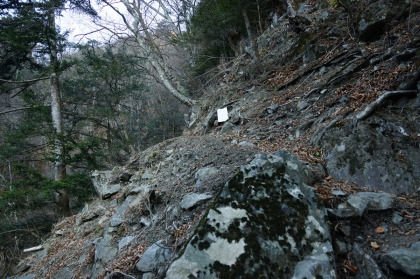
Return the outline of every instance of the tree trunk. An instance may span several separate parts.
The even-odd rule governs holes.
[[[61,190],[57,190],[55,194],[55,199],[57,206],[57,215],[60,217],[65,217],[70,216],[69,198],[66,190],[60,189]]]
[[[151,65],[151,66],[154,71],[154,76],[159,80],[160,80],[167,90],[177,99],[184,104],[191,107],[196,104],[196,101],[186,95],[187,93],[180,83],[171,79],[169,74],[170,70],[165,63],[163,56],[161,55],[159,47],[154,42],[153,37],[149,31],[149,28],[144,21],[142,13],[139,6],[142,3],[147,6],[147,2],[137,1],[130,2],[126,0],[122,0],[122,2],[130,14],[134,18],[133,22],[129,23],[126,17],[121,13],[118,10],[112,3],[105,1],[104,2],[121,16],[126,26],[135,37],[138,45],[142,51],[144,56]],[[162,2],[158,1],[165,14],[161,14],[168,22],[171,25],[175,25],[171,17],[164,7]],[[153,10],[157,8],[149,5],[148,7]],[[140,25],[142,30],[138,30]]]
[[[51,106],[51,111],[53,124],[55,132],[58,137],[55,139],[54,150],[56,156],[55,161],[54,176],[55,180],[61,180],[66,178],[66,168],[65,164],[63,160],[64,154],[63,141],[59,138],[62,136],[63,130],[61,108],[61,102],[58,77],[56,73],[52,73],[50,81]]]
[[[252,33],[251,26],[245,7],[243,4],[243,0],[239,0],[239,2],[241,10],[244,20],[247,32],[251,45],[252,50],[254,54],[254,58],[257,64],[258,68],[260,72],[263,72],[263,68],[262,66],[260,57],[256,43],[256,41]]]
[[[56,136],[54,146],[55,159],[54,170],[54,178],[56,181],[66,179],[66,166],[64,160],[64,146],[62,138],[63,134],[63,128],[61,106],[61,101],[58,72],[58,62],[56,41],[54,39],[50,41],[50,65],[51,71],[50,84],[51,106],[51,112],[53,124]],[[59,217],[65,217],[70,215],[69,202],[68,194],[66,190],[58,190],[56,195],[57,213]],[[49,14],[49,26],[52,30],[56,31],[55,22],[55,8],[51,6],[51,10]]]

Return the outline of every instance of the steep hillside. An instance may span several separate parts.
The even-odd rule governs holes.
[[[85,206],[82,212],[59,222],[39,251],[28,255],[16,268],[17,278],[334,278],[413,278],[420,275],[420,94],[420,4],[416,1],[344,1],[353,4],[346,9],[334,6],[325,1],[299,1],[297,17],[283,15],[258,38],[258,46],[265,71],[261,73],[250,55],[243,55],[220,66],[205,88],[205,93],[191,114],[189,128],[182,137],[163,142],[142,152],[127,165],[103,172],[95,172],[91,175],[100,198]],[[228,107],[229,121],[217,123],[216,110]]]

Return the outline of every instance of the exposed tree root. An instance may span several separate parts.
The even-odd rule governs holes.
[[[356,115],[356,119],[359,120],[363,120],[367,118],[373,111],[381,105],[388,99],[395,96],[411,96],[416,94],[418,92],[415,90],[400,90],[398,91],[391,91],[387,92],[382,95],[376,100],[367,106],[364,111],[363,111]]]

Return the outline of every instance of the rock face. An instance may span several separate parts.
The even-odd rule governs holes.
[[[95,277],[103,272],[105,267],[109,262],[113,260],[118,251],[117,247],[114,246],[112,240],[112,235],[108,234],[106,234],[101,238],[96,240],[97,244],[96,243],[95,256],[95,261],[93,269],[92,277],[96,278]]]
[[[384,120],[376,118],[369,119],[368,123],[358,123],[355,128],[351,122],[347,122],[341,127],[334,127],[327,132],[321,145],[326,151],[327,168],[330,175],[339,179],[365,186],[390,193],[398,194],[415,192],[419,186],[418,181],[420,181],[420,149],[414,145],[407,144],[405,138],[409,135],[415,135],[415,131],[420,128],[418,121],[411,120],[407,119],[406,123],[394,122],[393,119]]]
[[[270,155],[260,155],[247,165],[225,185],[221,193],[199,226],[182,256],[170,266],[166,278],[170,279],[181,278],[248,278],[300,278],[320,276],[324,278],[335,278],[332,250],[328,228],[324,221],[325,211],[310,188],[303,182],[308,180],[306,168],[290,153],[283,151]]]
[[[165,247],[163,241],[159,241],[152,245],[142,256],[140,260],[136,265],[137,270],[147,273],[148,272],[152,272],[157,271],[160,267],[161,269],[164,267],[164,263],[169,260],[171,256],[170,247]]]
[[[188,210],[212,198],[212,195],[207,194],[203,194],[191,193],[184,196],[180,204],[180,208]]]
[[[386,279],[387,277],[383,274],[381,270],[378,266],[374,259],[367,254],[366,252],[361,249],[357,243],[356,243],[352,251],[351,255],[353,260],[356,264],[358,268],[356,276],[356,278],[377,279]]]
[[[393,199],[389,194],[383,193],[361,192],[353,195],[350,195],[345,203],[340,204],[335,212],[335,215],[342,218],[351,217],[361,217],[366,212],[370,210],[376,211],[381,210],[385,210],[391,208],[393,203]]]
[[[357,30],[361,39],[367,41],[373,41],[379,39],[383,35],[386,30],[387,25],[396,17],[403,12],[406,1],[394,0],[376,0],[372,1],[369,1],[368,7],[365,10],[361,15],[357,25]]]
[[[101,198],[101,199],[105,199],[118,192],[121,188],[120,184],[114,183],[110,180],[113,176],[112,171],[94,171],[91,176],[93,185],[96,191]]]
[[[406,274],[414,276],[420,276],[420,242],[416,242],[408,249],[399,249],[388,253],[383,256],[384,260],[389,264],[391,268],[398,270],[402,270]]]

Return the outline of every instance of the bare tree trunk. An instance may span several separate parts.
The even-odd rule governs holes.
[[[105,3],[120,15],[129,31],[135,36],[136,42],[142,51],[144,56],[151,65],[151,67],[154,71],[154,75],[176,99],[190,107],[196,104],[196,101],[187,96],[187,92],[185,88],[183,88],[179,82],[170,77],[170,69],[165,63],[164,58],[160,51],[159,47],[155,43],[153,37],[149,31],[149,26],[145,23],[140,6],[144,5],[161,17],[163,17],[176,31],[176,25],[173,21],[168,10],[162,1],[157,1],[158,8],[155,6],[156,2],[153,4],[140,0],[134,1],[122,0],[122,2],[134,20],[130,23],[126,17],[111,2],[104,0]],[[163,10],[159,10],[160,7]],[[139,28],[140,25],[141,31]]]
[[[257,64],[258,68],[260,72],[263,72],[263,68],[262,66],[260,57],[256,43],[256,41],[252,33],[251,26],[248,15],[246,11],[245,7],[243,4],[243,0],[239,0],[239,2],[241,10],[244,20],[247,32],[251,45],[252,50],[254,54],[254,58]]]
[[[61,102],[59,86],[59,82],[58,78],[57,73],[52,73],[50,81],[51,106],[51,111],[54,129],[58,137],[62,136],[63,130],[62,118],[61,109]],[[66,167],[63,161],[63,156],[64,150],[62,140],[59,138],[55,138],[55,157],[56,155],[55,161],[54,176],[55,180],[61,180],[66,178]]]
[[[132,156],[136,154],[136,150],[134,146],[130,143],[129,144],[130,140],[126,127],[121,123],[124,123],[120,115],[118,118],[119,124],[118,122],[118,127],[122,134],[125,140],[127,145],[130,150]]]
[[[54,178],[56,181],[66,179],[66,166],[64,160],[64,148],[62,138],[63,132],[63,128],[61,106],[61,100],[59,84],[58,69],[58,62],[56,41],[54,39],[50,41],[50,65],[52,73],[50,79],[51,110],[53,125],[56,135],[54,147],[55,159],[54,174]],[[57,190],[56,200],[57,208],[57,213],[59,217],[63,217],[70,216],[69,201],[68,195],[66,190],[62,189],[63,190]],[[55,8],[51,6],[51,10],[49,14],[49,26],[52,30],[56,30],[55,23]]]
[[[68,193],[66,190],[62,189],[58,190],[56,190],[55,197],[56,202],[57,206],[57,215],[60,217],[65,217],[70,216],[70,212],[69,201]]]

